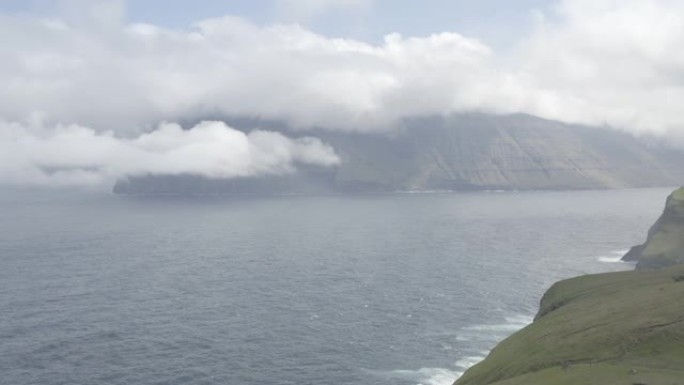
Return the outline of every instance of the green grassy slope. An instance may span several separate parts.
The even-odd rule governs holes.
[[[470,369],[456,384],[461,385],[497,385],[628,384],[668,385],[684,383],[684,265],[660,270],[613,273],[580,277],[556,283],[545,295],[535,322],[499,344],[484,361]]]

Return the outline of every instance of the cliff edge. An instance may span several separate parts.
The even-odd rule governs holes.
[[[637,269],[655,269],[674,265],[684,263],[684,187],[675,191],[668,197],[665,209],[662,215],[651,228],[648,233],[647,239],[644,244],[632,247],[628,253],[622,259],[626,261],[637,261]]]
[[[680,259],[684,251],[684,189],[679,189],[669,196],[664,214],[649,232],[649,240],[642,247],[641,270],[584,276],[555,283],[544,295],[534,322],[497,345],[485,360],[468,370],[454,385],[619,385],[661,385],[684,384],[684,266]]]

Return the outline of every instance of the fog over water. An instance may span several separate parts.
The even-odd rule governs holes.
[[[559,279],[583,274],[625,269],[631,266],[613,262],[620,251],[642,241],[647,228],[658,216],[670,188],[614,191],[433,194],[399,194],[356,196],[137,199],[84,193],[36,193],[3,191],[0,195],[0,309],[0,371],[7,384],[407,384],[448,384],[467,367],[480,360],[497,341],[529,322],[546,287]]]

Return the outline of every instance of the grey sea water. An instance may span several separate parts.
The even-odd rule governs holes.
[[[669,189],[563,192],[404,194],[363,196],[199,198],[123,198],[105,194],[1,192],[0,203],[0,384],[420,384],[450,384],[464,369],[481,359],[496,342],[529,322],[545,289],[558,279],[584,274],[630,268],[615,261],[621,251],[642,240],[647,229],[660,213]]]

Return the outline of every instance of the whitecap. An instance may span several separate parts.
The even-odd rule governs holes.
[[[395,370],[388,373],[390,378],[396,378],[415,382],[418,385],[451,385],[464,373],[444,368],[422,368],[417,370]]]
[[[474,341],[467,344],[472,346],[473,342],[481,347],[475,350],[470,349],[470,354],[459,359],[455,363],[455,369],[439,368],[423,368],[416,370],[395,370],[383,373],[390,378],[396,378],[413,382],[417,385],[451,385],[468,369],[483,360],[489,352],[488,350],[480,350],[483,346],[488,348],[499,342],[511,334],[521,329],[529,324],[533,321],[533,317],[519,314],[505,317],[503,323],[491,324],[485,324],[468,326],[461,329],[456,336],[456,341]]]
[[[609,255],[604,255],[597,258],[598,261],[604,263],[631,263],[628,261],[623,261],[623,259],[624,255],[628,253],[630,249],[620,249],[622,250],[617,250],[611,251]]]
[[[606,263],[622,263],[626,262],[622,260],[622,256],[601,256],[597,258],[599,262]]]
[[[486,358],[485,356],[469,356],[461,359],[456,362],[456,366],[461,369],[466,370],[470,368],[480,362]]]
[[[456,336],[456,340],[462,342],[476,341],[492,343],[500,341],[517,331],[528,325],[533,321],[533,317],[525,315],[514,315],[503,318],[506,322],[494,324],[484,324],[467,326],[461,329]]]
[[[476,325],[465,327],[464,330],[477,331],[502,332],[511,331],[516,331],[521,327],[517,324],[484,324],[482,325]]]
[[[502,332],[500,333],[508,332],[513,332],[518,330],[526,326],[532,322],[533,318],[529,316],[519,315],[514,315],[516,316],[505,317],[505,323],[495,324],[486,324],[467,326],[462,330],[476,331]]]
[[[520,315],[515,315],[507,317],[505,317],[506,322],[510,324],[518,325],[521,328],[530,324],[533,322],[534,318],[533,316],[518,314]]]

